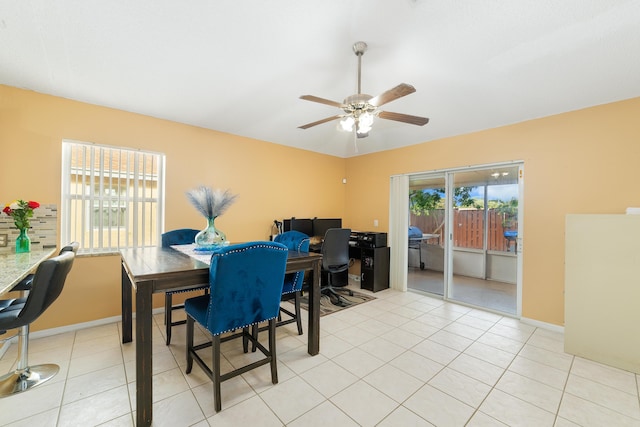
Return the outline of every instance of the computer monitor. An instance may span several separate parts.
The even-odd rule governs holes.
[[[332,218],[328,219],[324,218],[313,218],[313,236],[323,237],[328,229],[333,228],[342,228],[342,222],[341,218]]]
[[[284,220],[284,231],[290,231],[292,230],[301,232],[309,236],[313,236],[313,223],[311,219],[302,219],[293,218]]]

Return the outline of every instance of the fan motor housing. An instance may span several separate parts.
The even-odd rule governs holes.
[[[358,110],[372,111],[376,108],[367,102],[374,97],[367,94],[355,94],[344,99],[343,103],[346,107],[342,109],[346,112],[352,112]]]

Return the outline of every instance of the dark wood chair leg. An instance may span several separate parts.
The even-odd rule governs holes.
[[[170,307],[171,300],[171,296],[167,293],[165,293],[165,303],[164,322],[165,326],[168,322],[167,320],[168,316],[168,310]]]
[[[298,335],[303,335],[301,316],[300,302],[302,293],[300,290],[299,292],[295,292],[295,297],[294,302],[295,310],[296,322],[298,331]]]
[[[252,352],[255,352],[257,348],[256,342],[258,341],[259,328],[259,324],[253,324],[252,327],[251,334],[253,338],[252,347]]]
[[[192,356],[194,336],[194,319],[187,315],[186,328],[186,352],[187,360],[186,373],[188,374],[191,372],[193,364],[193,356]]]
[[[172,320],[172,295],[169,293],[165,293],[165,317],[166,339],[166,345],[170,345],[171,338]]]
[[[215,404],[215,411],[218,412],[221,410],[221,385],[220,364],[221,360],[220,349],[220,337],[221,336],[217,335],[213,337],[212,345],[213,357],[213,389]]]
[[[248,352],[248,344],[249,338],[248,340],[249,329],[250,328],[247,327],[243,328],[242,340],[243,344],[243,352],[246,353]],[[253,347],[255,348],[255,344]],[[251,350],[254,351],[256,350]]]
[[[276,322],[274,318],[269,321],[269,344],[270,362],[272,381],[273,385],[278,383],[277,365],[276,352]]]

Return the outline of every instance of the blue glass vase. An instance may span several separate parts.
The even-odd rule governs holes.
[[[16,239],[16,253],[26,253],[30,252],[30,239],[28,235],[27,234],[27,228],[22,228],[24,229],[20,229],[20,233],[18,237]]]
[[[215,222],[216,216],[211,218],[207,218],[207,227],[203,230],[196,234],[195,239],[196,246],[200,248],[213,249],[228,244],[225,233],[215,227]]]

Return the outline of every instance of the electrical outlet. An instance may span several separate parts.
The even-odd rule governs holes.
[[[0,234],[0,247],[4,247],[8,246],[8,234]]]

